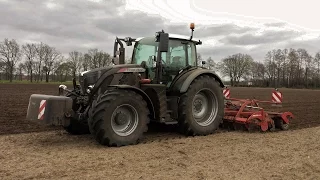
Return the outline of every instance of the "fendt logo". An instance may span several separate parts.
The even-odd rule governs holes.
[[[145,72],[145,69],[143,68],[122,68],[117,72]]]

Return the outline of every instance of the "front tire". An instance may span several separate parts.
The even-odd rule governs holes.
[[[186,93],[182,95],[179,104],[179,124],[180,132],[186,135],[207,135],[212,133],[219,128],[220,123],[222,122],[224,111],[224,101],[222,92],[221,88],[218,83],[214,78],[204,75],[206,76],[201,76],[195,79],[189,87]]]
[[[107,91],[103,94],[101,94],[93,104],[92,111],[89,118],[89,125],[91,133],[93,134],[95,138],[100,144],[110,146],[123,146],[136,144],[142,139],[144,132],[148,131],[149,115],[149,111],[146,103],[143,98],[139,94],[129,90],[116,89],[114,90]]]

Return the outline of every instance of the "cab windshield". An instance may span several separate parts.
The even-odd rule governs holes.
[[[166,52],[162,53],[161,58],[162,56],[162,63],[172,67],[184,67],[190,65],[190,66],[194,66],[198,65],[196,63],[195,44],[191,42],[182,40],[170,39],[169,44],[169,49],[167,53]],[[151,56],[155,56],[157,58],[158,43],[157,42],[156,43],[154,38],[150,37],[146,38],[144,38],[138,42],[136,43],[133,54],[132,63],[135,64],[140,64],[144,61],[145,61],[147,66],[152,67],[154,63]]]

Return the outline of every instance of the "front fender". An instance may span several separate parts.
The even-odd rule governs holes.
[[[153,117],[154,119],[155,117],[155,113],[154,106],[149,96],[142,90],[136,87],[128,85],[109,85],[109,87],[112,87],[121,89],[125,89],[132,90],[141,95],[143,98],[147,103],[149,110],[150,110]]]

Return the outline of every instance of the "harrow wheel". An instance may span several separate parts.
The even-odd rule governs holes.
[[[275,127],[285,131],[288,130],[289,130],[289,124],[285,123],[282,119],[282,118],[277,117],[279,118],[274,118]],[[291,120],[291,119],[289,116],[289,120]]]
[[[258,132],[256,131],[261,130],[261,128],[257,125],[253,123],[250,123],[246,124],[246,127],[249,133]]]
[[[270,132],[274,132],[276,129],[275,124],[270,124],[269,126],[269,130]]]
[[[233,127],[235,131],[245,131],[247,129],[245,124],[235,123],[233,123]]]

